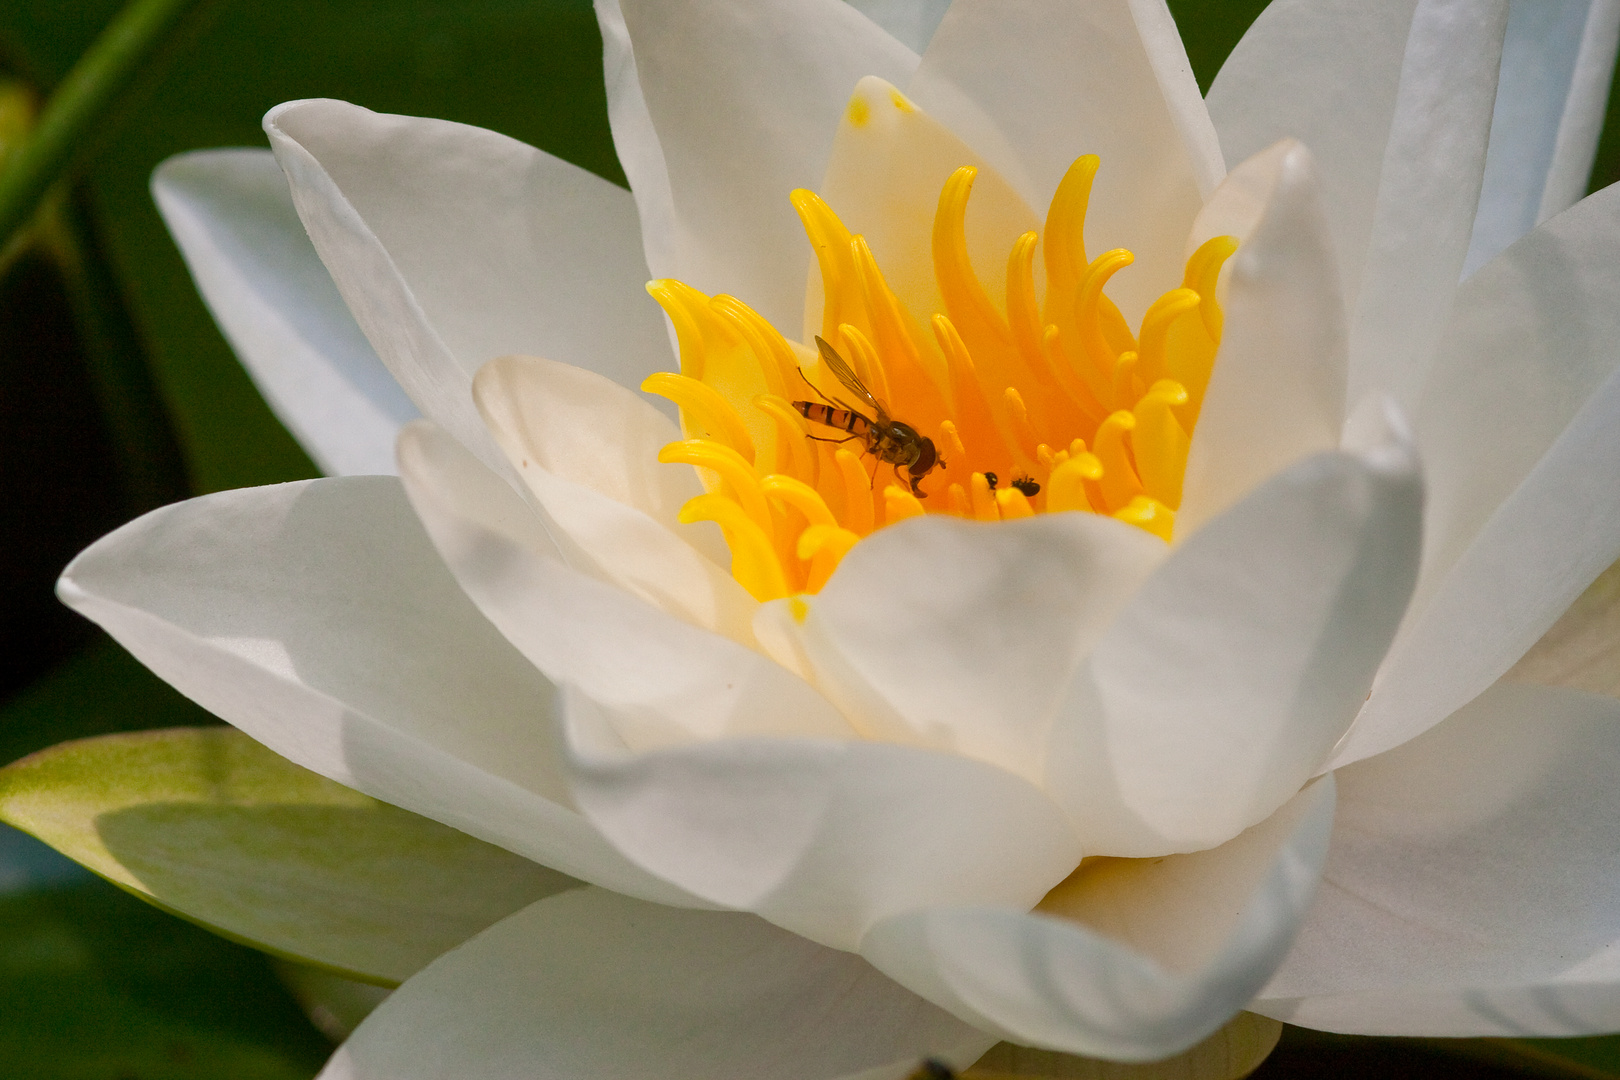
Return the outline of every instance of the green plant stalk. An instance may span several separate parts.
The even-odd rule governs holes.
[[[202,0],[131,0],[82,56],[49,99],[30,137],[6,158],[0,177],[0,247],[28,222],[43,196],[71,163],[85,136],[116,102],[146,60],[166,42],[183,19]]]

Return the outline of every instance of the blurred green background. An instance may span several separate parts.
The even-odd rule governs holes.
[[[148,195],[148,177],[164,157],[199,147],[265,145],[258,118],[278,101],[317,96],[344,98],[377,110],[442,117],[503,131],[623,184],[608,131],[600,71],[600,40],[588,0],[205,0],[191,11],[78,145],[27,246],[0,254],[0,716],[0,764],[69,738],[105,732],[214,722],[53,599],[54,576],[81,547],[140,512],[187,495],[316,476],[314,466],[266,409],[204,309]],[[173,1080],[312,1077],[330,1050],[331,1015],[310,1019],[267,958],[144,906],[20,834],[0,828],[0,1080]],[[1610,1040],[1511,1042],[1349,1039],[1290,1029],[1258,1077],[1401,1077],[1620,1076],[1620,1049]],[[0,0],[0,73],[46,97],[121,8],[117,0]],[[1207,83],[1265,0],[1171,0],[1200,80]],[[1620,177],[1620,130],[1612,103],[1593,187]]]

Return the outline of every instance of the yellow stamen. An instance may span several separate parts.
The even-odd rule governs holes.
[[[1122,507],[1144,491],[1127,454],[1125,437],[1135,426],[1135,418],[1131,413],[1121,410],[1110,415],[1098,429],[1094,454],[1102,465],[1103,473],[1099,481],[1107,505],[1111,508]]]
[[[933,229],[933,252],[936,276],[948,315],[967,340],[977,336],[976,331],[1010,342],[1010,335],[1003,316],[995,307],[972,267],[967,246],[965,220],[967,204],[977,169],[964,165],[950,176],[941,193]]]
[[[1115,512],[1112,516],[1119,520],[1129,523],[1150,532],[1168,542],[1172,536],[1174,524],[1174,512],[1148,496],[1137,496],[1125,507]]]
[[[1003,398],[1004,404],[1011,422],[1012,429],[1016,435],[1018,449],[1025,452],[1032,459],[1036,457],[1036,447],[1041,443],[1030,421],[1028,411],[1023,398],[1016,388],[1010,386],[1004,389]]]
[[[1033,517],[1035,512],[1026,496],[1016,488],[997,489],[995,496],[1000,515],[1003,520]]]
[[[872,479],[861,462],[860,457],[846,449],[838,449],[834,455],[835,461],[844,485],[845,501],[845,521],[850,530],[861,536],[869,535],[874,527],[874,511],[871,493]]]
[[[885,509],[885,524],[892,524],[907,518],[924,516],[926,511],[921,502],[909,492],[893,485],[889,485],[884,489]]]
[[[772,474],[761,481],[761,489],[766,496],[800,512],[811,526],[820,525],[836,525],[836,519],[819,494],[808,485],[790,477]]]
[[[771,394],[781,397],[798,392],[797,360],[787,342],[773,326],[750,307],[733,297],[717,296],[710,302],[715,311],[728,320],[748,343],[759,363],[759,367]]]
[[[793,594],[768,535],[735,502],[721,495],[711,493],[694,497],[682,507],[677,520],[686,524],[711,520],[720,526],[732,551],[732,575],[749,593],[762,602],[783,598]]]
[[[1176,320],[1200,307],[1201,299],[1199,294],[1188,288],[1181,288],[1162,295],[1150,306],[1143,320],[1139,351],[1139,363],[1144,380],[1155,380],[1167,376],[1166,359],[1169,331]]]
[[[755,406],[778,423],[778,445],[787,447],[787,462],[778,457],[777,467],[789,467],[793,475],[809,484],[814,484],[818,478],[817,459],[814,453],[808,425],[802,416],[783,398],[767,394],[755,398]]]
[[[998,521],[1000,517],[992,490],[984,473],[975,472],[970,479],[970,496],[973,517],[979,521],[985,522]]]
[[[865,309],[851,252],[851,235],[831,208],[815,193],[798,188],[789,196],[815,252],[822,279],[823,293],[823,318],[819,334],[830,340],[836,339],[838,326],[845,322],[858,325],[865,320]]]
[[[1139,475],[1148,494],[1170,509],[1179,507],[1190,439],[1175,417],[1174,408],[1186,404],[1189,396],[1179,383],[1166,379],[1158,382],[1139,400],[1133,412],[1136,424],[1130,436]]]
[[[1083,155],[1071,164],[1052,199],[1046,220],[1044,234],[1048,300],[1072,296],[1087,268],[1083,229],[1094,177],[1100,165],[1100,158],[1095,155]],[[1049,323],[1056,323],[1060,315],[1049,304],[1044,320]]]
[[[1090,377],[1095,396],[1100,399],[1107,397],[1112,389],[1112,373],[1119,353],[1110,342],[1105,331],[1102,309],[1104,299],[1102,290],[1115,273],[1134,262],[1134,254],[1127,250],[1117,249],[1099,256],[1086,270],[1078,295],[1075,318],[1080,337],[1079,344],[1090,362],[1081,369]]]
[[[861,538],[853,532],[831,525],[812,525],[801,534],[797,547],[798,558],[809,561],[811,568],[805,592],[818,593],[836,569],[839,562]]]
[[[665,463],[682,463],[712,470],[728,485],[741,506],[768,538],[774,531],[772,516],[758,479],[749,464],[732,449],[714,442],[698,439],[668,444],[660,450],[658,461]]]
[[[1086,493],[1086,481],[1097,482],[1103,474],[1102,465],[1093,454],[1082,452],[1067,458],[1053,469],[1046,489],[1048,513],[1075,510],[1090,511],[1094,509]]]
[[[1192,436],[1219,344],[1223,318],[1216,296],[1222,268],[1237,246],[1231,236],[1209,239],[1187,260],[1182,281],[1151,303],[1138,328],[1131,327],[1104,291],[1114,275],[1135,261],[1123,247],[1089,259],[1083,227],[1099,160],[1076,159],[1057,187],[1043,229],[1008,238],[1005,304],[991,298],[970,260],[965,216],[976,170],[966,165],[950,175],[933,210],[931,253],[939,309],[909,309],[890,287],[866,239],[852,234],[825,201],[803,189],[790,196],[817,257],[821,303],[807,318],[806,336],[819,332],[839,357],[790,341],[741,299],[704,294],[676,280],[654,281],[647,286],[672,321],[681,355],[680,374],[660,373],[643,385],[679,405],[686,440],[662,448],[659,460],[697,467],[710,493],[688,502],[680,519],[717,521],[733,549],[733,574],[756,597],[800,596],[821,590],[849,549],[875,529],[933,512],[992,523],[1054,511],[1106,514],[1168,540],[1172,535]],[[875,109],[914,109],[904,98],[853,100],[846,118],[855,125],[872,123]],[[1037,280],[1036,257],[1044,257],[1044,284]]]
[[[843,348],[843,355],[849,360],[864,384],[880,402],[892,399],[887,374],[874,347],[864,334],[854,325],[846,323],[839,327]]]
[[[1115,362],[1112,378],[1112,399],[1116,409],[1126,408],[1140,396],[1140,380],[1136,374],[1139,360],[1138,354],[1132,351],[1127,351],[1119,356]]]
[[[880,356],[891,388],[897,399],[909,401],[908,409],[919,423],[931,425],[951,414],[940,388],[948,381],[938,364],[926,365],[916,340],[916,331],[898,299],[889,288],[864,237],[856,236],[850,243],[851,256],[866,309],[870,314],[876,352]]]
[[[743,458],[751,466],[755,459],[755,447],[746,426],[731,405],[716,391],[704,383],[684,375],[666,372],[657,372],[645,378],[640,388],[645,392],[656,394],[674,402],[681,408],[687,434],[700,434],[719,442]]]

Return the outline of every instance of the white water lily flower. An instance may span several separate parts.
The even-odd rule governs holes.
[[[282,105],[265,118],[274,153],[193,154],[160,170],[156,195],[223,327],[290,424],[332,472],[380,470],[396,430],[399,477],[350,476],[207,496],[150,514],[91,547],[63,574],[61,594],[182,691],[295,763],[588,882],[512,915],[411,978],[339,1051],[325,1077],[902,1077],[926,1054],[965,1067],[996,1041],[1132,1061],[1187,1048],[1244,1008],[1330,1030],[1444,1035],[1589,1033],[1620,1028],[1619,701],[1500,679],[1620,552],[1620,192],[1576,203],[1614,55],[1614,3],[1559,4],[1556,18],[1487,0],[1275,0],[1202,98],[1161,0],[956,0],[930,37],[932,4],[876,4],[909,45],[840,0],[599,0],[613,134],[634,195],[545,154],[482,130],[315,100]],[[873,392],[861,399],[816,356],[819,334]],[[917,431],[866,437],[880,406]],[[681,425],[635,390],[644,385],[679,403]]]

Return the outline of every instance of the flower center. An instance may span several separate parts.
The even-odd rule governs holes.
[[[1222,316],[1214,294],[1220,268],[1237,246],[1234,237],[1211,238],[1188,259],[1182,284],[1150,304],[1135,334],[1104,291],[1110,277],[1133,262],[1131,251],[1116,248],[1087,261],[1082,230],[1098,159],[1088,154],[1073,162],[1053,198],[1041,233],[1020,235],[1008,259],[1005,310],[993,303],[969,261],[965,222],[975,169],[958,168],[941,191],[932,231],[932,264],[943,311],[930,312],[926,333],[888,286],[864,237],[850,233],[825,201],[805,189],[791,195],[818,259],[824,298],[822,328],[813,348],[788,340],[749,306],[728,295],[710,297],[674,279],[648,283],[676,330],[682,372],[653,374],[641,386],[678,404],[686,440],[665,446],[658,460],[697,466],[708,491],[683,507],[681,521],[716,521],[733,552],[732,575],[760,601],[819,591],[848,550],[877,528],[928,512],[991,522],[1065,510],[1105,514],[1170,539],[1190,442],[1221,335]],[[1035,255],[1044,244],[1045,290],[1037,296]]]

